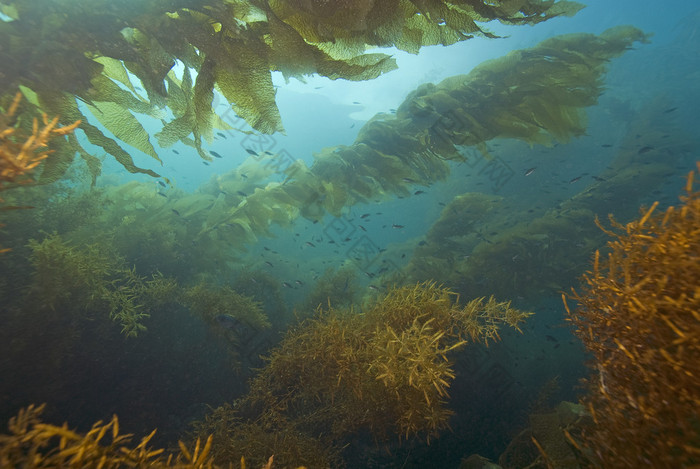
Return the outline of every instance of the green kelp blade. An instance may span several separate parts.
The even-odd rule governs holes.
[[[459,149],[471,146],[487,155],[486,142],[495,138],[515,138],[531,144],[549,144],[554,140],[565,142],[585,131],[585,107],[594,104],[602,91],[603,78],[610,60],[624,53],[634,42],[646,40],[646,36],[636,28],[619,26],[600,35],[572,34],[550,39],[530,49],[512,52],[504,57],[480,64],[470,74],[448,78],[436,85],[422,85],[409,95],[393,117],[376,117],[364,125],[353,145],[325,149],[315,156],[313,163],[309,168],[301,160],[287,167],[285,183],[258,189],[243,205],[231,208],[231,219],[246,221],[246,227],[255,235],[265,236],[269,231],[271,209],[285,196],[286,212],[292,216],[298,215],[314,221],[320,220],[327,212],[338,216],[343,209],[360,201],[410,195],[410,188],[416,184],[427,185],[447,177],[450,170],[446,160],[465,158]]]
[[[97,177],[101,174],[102,166],[102,161],[95,156],[90,154],[81,147],[73,133],[68,136],[70,142],[83,160],[86,164],[90,172],[91,178],[91,186],[95,186]]]
[[[99,57],[92,59],[104,66],[102,74],[121,83],[134,93],[137,93],[126,69],[121,61],[110,57]]]
[[[90,143],[102,147],[107,153],[111,155],[126,169],[131,173],[140,173],[147,174],[156,178],[160,178],[159,174],[151,170],[140,168],[135,165],[131,156],[112,139],[106,136],[96,127],[84,121],[80,124],[79,128],[84,131]]]
[[[97,119],[103,125],[119,139],[157,160],[158,162],[162,163],[150,141],[149,135],[138,120],[132,115],[130,111],[113,102],[96,102],[86,106]]]
[[[237,114],[244,118],[254,129],[264,133],[282,132],[283,128],[280,115],[275,100],[275,92],[267,59],[267,49],[261,44],[257,47],[239,40],[231,39],[222,43],[221,47],[213,58],[215,62],[214,74],[218,88],[230,103]]]

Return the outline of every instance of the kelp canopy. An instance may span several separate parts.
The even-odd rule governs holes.
[[[339,217],[343,208],[391,195],[407,196],[414,184],[430,184],[449,175],[447,160],[461,160],[460,147],[476,146],[489,158],[485,143],[494,138],[516,138],[532,144],[550,144],[553,140],[566,141],[585,132],[585,107],[595,104],[603,90],[602,81],[609,60],[620,55],[636,42],[647,40],[643,32],[631,26],[621,26],[609,30],[598,36],[590,34],[575,34],[553,37],[530,49],[514,51],[504,57],[480,65],[469,74],[451,77],[436,85],[424,84],[410,94],[393,115],[380,114],[365,125],[352,145],[324,148],[309,168],[300,159],[286,167],[287,180],[258,188],[243,201],[211,206],[203,231],[227,240],[233,245],[255,240],[258,235],[269,235],[270,224],[288,225],[299,216],[316,221],[328,213]]]
[[[228,127],[212,111],[213,92],[216,88],[254,129],[268,134],[282,129],[270,71],[280,71],[288,78],[317,73],[332,79],[367,80],[396,68],[394,60],[385,54],[365,53],[368,46],[392,46],[415,53],[423,45],[450,44],[478,35],[494,37],[478,25],[495,20],[505,24],[533,24],[561,15],[572,15],[583,7],[575,2],[544,0],[506,0],[495,2],[479,0],[382,0],[356,0],[340,2],[313,0],[129,0],[118,2],[103,0],[29,0],[15,1],[1,0],[0,10],[9,20],[0,22],[0,105],[5,106],[19,87],[29,100],[21,111],[25,123],[43,112],[61,116],[63,124],[79,120],[88,140],[113,156],[130,172],[155,173],[138,167],[120,144],[87,121],[78,106],[77,99],[117,138],[160,161],[147,132],[132,113],[143,114],[163,120],[163,129],[156,135],[159,145],[167,147],[179,141],[194,147],[205,160],[210,158],[202,149],[202,139],[212,139],[212,129]],[[43,181],[58,180],[77,152],[86,160],[95,176],[99,171],[99,161],[86,153],[74,137],[55,148],[57,154],[45,165]],[[179,62],[184,65],[183,77],[177,77],[172,68]],[[134,75],[139,79],[146,93],[131,82]]]

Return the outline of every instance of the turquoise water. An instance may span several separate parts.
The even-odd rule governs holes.
[[[6,420],[29,403],[47,402],[46,420],[87,430],[93,422],[118,414],[126,431],[142,435],[158,427],[157,444],[172,445],[212,408],[242,398],[263,357],[299,319],[312,315],[316,289],[340,270],[329,303],[361,313],[396,284],[433,280],[460,294],[461,300],[492,295],[533,313],[521,333],[504,329],[500,341],[487,347],[476,344],[454,357],[455,379],[450,389],[451,425],[428,445],[420,437],[400,444],[395,436],[377,445],[362,431],[348,438],[343,457],[348,467],[459,467],[461,459],[476,453],[496,461],[515,435],[528,426],[528,413],[579,399],[581,379],[588,375],[583,347],[570,331],[560,294],[577,287],[595,249],[603,249],[606,239],[594,225],[593,216],[629,221],[638,215],[639,207],[659,200],[662,207],[674,204],[699,156],[700,11],[694,1],[653,2],[589,0],[580,13],[531,26],[485,25],[501,39],[477,38],[447,46],[429,46],[414,55],[394,49],[380,50],[395,57],[399,68],[370,81],[353,82],[310,75],[304,82],[272,73],[285,134],[261,135],[234,113],[219,92],[211,105],[228,125],[250,133],[221,128],[204,147],[214,158],[206,162],[190,147],[178,142],[169,148],[154,147],[163,164],[125,144],[137,166],[157,171],[163,178],[132,174],[76,131],[85,149],[102,159],[102,172],[93,186],[79,162],[53,185],[7,190],[2,197],[14,205],[32,205],[36,208],[4,212],[0,246],[13,249],[1,257],[0,316],[0,418]],[[372,118],[392,117],[417,86],[468,73],[478,65],[561,34],[600,33],[618,25],[632,25],[651,35],[648,44],[636,43],[608,65],[597,102],[585,108],[586,126],[584,134],[546,146],[509,138],[488,138],[486,155],[472,145],[458,148],[462,158],[444,164],[450,173],[436,180],[408,181],[406,189],[347,204],[336,213],[294,214],[289,226],[273,222],[267,234],[231,241],[234,223],[216,214],[253,200],[253,193],[289,179],[288,167],[298,159],[310,167],[324,148],[353,144]],[[272,326],[242,329],[238,321],[209,305],[198,311],[194,300],[166,301],[148,309],[144,331],[134,338],[121,335],[121,324],[109,318],[109,306],[80,297],[78,290],[49,304],[28,241],[44,239],[54,231],[75,251],[99,242],[97,250],[146,279],[160,273],[185,289],[200,284],[229,289],[257,300]],[[462,194],[488,195],[490,208],[474,219],[451,203]],[[163,128],[159,118],[138,117],[151,136]],[[122,271],[111,278],[110,292],[131,287]],[[585,208],[587,219],[573,218],[564,229],[553,222]],[[439,226],[451,234],[439,236]]]

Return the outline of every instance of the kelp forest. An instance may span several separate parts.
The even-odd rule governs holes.
[[[638,25],[619,8],[561,0],[119,0],[0,0],[0,447],[0,467],[461,468],[695,467],[700,464],[700,138],[697,133],[700,98],[700,12],[674,15],[672,32]],[[452,51],[456,70],[463,54],[492,53],[485,60],[434,80],[421,80],[409,60]],[[386,107],[330,89],[370,90],[374,82],[404,89],[400,101]],[[504,54],[489,52],[492,45],[507,44]],[[358,118],[364,107],[381,110]]]

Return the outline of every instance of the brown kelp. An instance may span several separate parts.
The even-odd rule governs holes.
[[[43,422],[40,417],[46,405],[35,406],[31,405],[21,411],[9,421],[9,434],[0,434],[0,467],[13,467],[51,468],[55,467],[74,468],[96,467],[107,468],[139,467],[165,468],[170,467],[183,468],[215,468],[210,455],[211,439],[204,441],[197,440],[191,449],[181,442],[179,451],[174,454],[167,454],[164,449],[153,448],[149,444],[156,431],[141,439],[138,444],[132,443],[133,434],[120,434],[119,421],[115,415],[108,423],[96,422],[88,432],[82,433],[69,429],[67,424],[59,426]]]
[[[19,178],[28,176],[40,163],[48,157],[50,152],[47,147],[50,141],[58,140],[71,134],[80,123],[79,121],[64,127],[57,127],[59,117],[49,120],[46,114],[42,114],[43,127],[39,126],[39,120],[35,117],[31,123],[31,132],[24,133],[17,131],[18,108],[22,99],[22,93],[17,93],[9,105],[0,116],[0,190],[6,189],[8,183],[17,183]]]
[[[646,40],[645,35],[636,28],[625,26],[611,29],[601,35],[575,34],[552,38],[531,49],[512,52],[505,57],[482,64],[468,75],[448,78],[438,85],[426,84],[414,91],[397,110],[396,115],[378,115],[362,128],[354,145],[326,148],[316,155],[314,163],[309,167],[301,160],[286,162],[283,155],[274,155],[269,165],[276,164],[288,177],[281,183],[271,183],[249,195],[243,202],[229,208],[216,225],[205,227],[203,234],[215,230],[233,244],[238,244],[269,232],[270,225],[274,223],[286,225],[299,216],[316,221],[328,213],[339,217],[343,208],[359,203],[395,195],[406,196],[413,184],[427,184],[445,178],[450,171],[446,161],[463,159],[460,147],[475,146],[487,154],[484,142],[497,137],[517,138],[530,143],[550,144],[554,138],[560,141],[582,134],[585,128],[584,108],[595,103],[602,90],[602,78],[609,60],[621,54],[635,42]]]
[[[507,325],[519,330],[520,323],[531,314],[510,307],[510,303],[481,298],[460,305],[455,294],[433,283],[427,282],[411,286],[392,289],[382,298],[367,306],[363,315],[351,309],[319,308],[315,317],[305,320],[287,333],[281,344],[271,352],[266,365],[252,381],[249,393],[238,402],[215,409],[198,426],[199,435],[213,433],[212,454],[217,461],[225,461],[241,453],[255,463],[264,463],[265,451],[273,451],[277,462],[284,466],[299,465],[328,466],[351,436],[365,430],[380,440],[395,436],[403,439],[416,436],[430,440],[446,427],[451,411],[447,406],[449,386],[455,377],[452,359],[454,352],[470,343],[497,340],[500,326]]]
[[[602,172],[577,183],[588,185],[569,199],[546,205],[546,197],[539,197],[536,208],[530,203],[519,205],[505,197],[469,192],[456,197],[442,209],[440,216],[415,249],[407,265],[398,272],[387,273],[377,284],[424,281],[430,279],[441,282],[465,296],[478,296],[487,292],[506,297],[525,296],[529,299],[558,292],[574,285],[595,250],[605,245],[605,236],[595,225],[595,216],[604,217],[609,213],[611,200],[616,202],[615,214],[618,219],[627,221],[636,216],[636,208],[663,185],[665,177],[674,173],[674,165],[682,164],[682,155],[698,145],[697,137],[680,131],[663,118],[663,103],[653,102],[641,109],[628,124],[628,129],[614,158]],[[506,154],[520,151],[500,146],[501,156],[512,165],[516,158]],[[643,143],[639,141],[639,135],[643,135]],[[640,154],[639,148],[648,148]]]
[[[333,79],[368,80],[397,67],[388,55],[364,52],[367,46],[394,46],[414,52],[424,45],[449,44],[478,35],[491,37],[478,23],[533,24],[558,16],[575,14],[582,6],[569,1],[507,0],[501,2],[432,0],[428,1],[394,0],[390,2],[307,2],[272,0],[243,0],[165,1],[115,3],[104,0],[48,3],[37,0],[2,0],[0,7],[9,20],[0,21],[0,63],[4,64],[0,80],[2,99],[19,88],[30,103],[20,111],[25,121],[46,113],[60,116],[63,124],[77,120],[89,141],[111,155],[129,171],[157,175],[153,171],[137,167],[119,140],[160,161],[149,135],[133,113],[163,120],[163,129],[155,136],[162,147],[181,141],[196,148],[202,158],[210,158],[202,149],[202,139],[211,139],[214,128],[229,128],[211,109],[215,88],[232,104],[234,111],[258,131],[271,133],[282,129],[270,71],[281,71],[287,78],[316,73]],[[77,153],[89,163],[94,175],[100,171],[99,161],[87,153],[76,139],[70,139],[67,145],[57,148],[53,163],[44,167],[43,181],[56,181]],[[104,133],[85,118],[82,109],[87,109],[116,139]],[[180,77],[173,70],[176,62],[185,66]],[[165,107],[173,114],[166,118]]]
[[[43,127],[40,127],[39,119],[35,116],[31,123],[31,128],[25,125],[23,130],[17,123],[18,111],[22,98],[21,93],[16,93],[13,99],[8,103],[2,103],[0,117],[0,192],[17,184],[26,183],[32,181],[30,177],[37,166],[48,157],[51,152],[48,147],[51,142],[55,145],[65,141],[80,123],[79,121],[63,127],[58,127],[58,117],[49,120],[46,114],[42,114]],[[2,207],[3,211],[14,207]],[[7,251],[0,248],[0,253]]]
[[[611,228],[600,226],[612,239],[608,244],[609,253],[606,257],[596,251],[592,267],[583,277],[584,285],[570,296],[579,306],[568,314],[578,336],[592,356],[590,376],[587,381],[587,393],[583,400],[595,423],[582,431],[582,444],[593,463],[605,467],[690,467],[700,462],[700,380],[700,317],[699,313],[700,194],[694,186],[695,172],[688,175],[682,204],[655,214],[658,203],[643,209],[639,218],[627,224],[621,224],[610,217]]]
[[[69,245],[58,234],[49,234],[42,241],[30,240],[31,260],[35,270],[30,299],[38,309],[70,311],[76,316],[89,317],[101,311],[122,326],[122,332],[128,337],[134,337],[147,329],[143,322],[148,317],[150,309],[171,300],[177,287],[175,282],[160,275],[153,275],[150,280],[137,274],[133,268],[126,267],[123,258],[108,249],[105,244],[96,243],[79,248]]]

